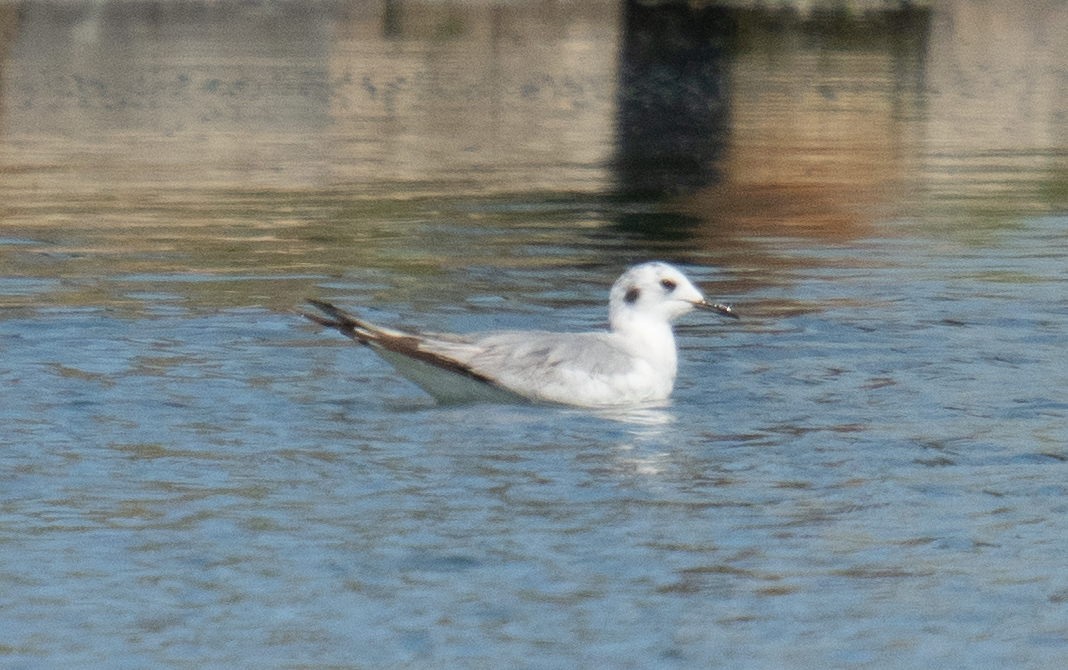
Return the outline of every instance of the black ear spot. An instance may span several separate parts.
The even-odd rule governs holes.
[[[640,295],[640,290],[636,287],[631,287],[626,293],[624,297],[624,301],[629,304],[633,304],[639,299]]]
[[[660,284],[663,288],[669,292],[673,291],[677,287],[677,283],[673,280],[669,279],[661,279]]]

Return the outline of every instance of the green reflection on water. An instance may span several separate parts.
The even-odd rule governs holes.
[[[490,265],[501,267],[551,267],[565,261],[544,250],[553,245],[581,247],[591,231],[605,224],[602,202],[573,194],[544,194],[483,198],[403,197],[399,188],[387,199],[365,198],[345,190],[292,191],[259,189],[254,191],[225,190],[212,193],[164,192],[132,202],[119,194],[105,199],[70,199],[52,210],[64,212],[61,224],[29,218],[11,234],[26,242],[0,247],[6,275],[18,278],[19,291],[9,282],[2,305],[91,305],[136,310],[146,296],[162,295],[185,306],[223,307],[257,305],[288,311],[314,293],[321,282],[368,282],[384,272],[425,279],[459,267]]]

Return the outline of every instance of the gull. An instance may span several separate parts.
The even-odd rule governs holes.
[[[389,329],[354,318],[328,302],[308,300],[325,315],[305,314],[311,320],[338,331],[377,353],[399,372],[441,402],[541,402],[589,407],[605,407],[664,403],[672,391],[677,373],[677,349],[671,322],[697,308],[738,319],[731,305],[707,302],[702,294],[678,269],[663,262],[648,262],[627,269],[609,291],[609,331],[578,333],[506,330],[464,334],[415,334]]]

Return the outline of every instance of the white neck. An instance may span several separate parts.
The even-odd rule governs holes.
[[[624,337],[633,348],[634,352],[650,362],[654,368],[662,371],[674,379],[677,367],[677,354],[675,337],[671,325],[663,320],[654,318],[645,318],[633,313],[622,315],[613,315],[610,325],[613,332]]]

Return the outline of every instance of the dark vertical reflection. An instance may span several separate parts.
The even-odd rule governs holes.
[[[382,36],[386,38],[398,38],[402,36],[403,26],[403,8],[400,0],[384,0],[382,16]]]
[[[910,122],[921,113],[930,10],[907,5],[859,14],[837,9],[745,8],[696,3],[625,0],[622,23],[614,177],[617,197],[628,203],[644,203],[615,216],[618,229],[656,240],[706,238],[698,244],[715,246],[727,231],[853,235],[872,213],[894,205],[908,176],[914,138],[909,136]]]
[[[653,199],[717,182],[716,161],[722,153],[728,123],[727,44],[734,30],[729,8],[685,3],[646,3],[639,0],[624,0],[619,71],[617,154],[615,164],[618,192],[625,198]]]

